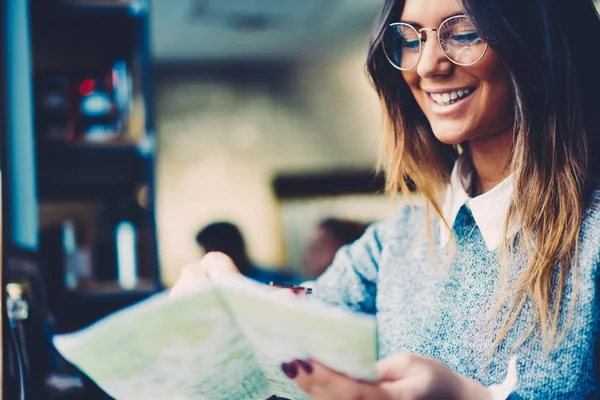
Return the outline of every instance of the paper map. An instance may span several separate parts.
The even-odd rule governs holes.
[[[207,285],[198,291],[175,298],[168,298],[168,293],[162,293],[110,316],[79,332],[54,337],[55,346],[64,357],[83,371],[111,396],[119,400],[240,399],[266,399],[274,394],[290,399],[309,399],[280,369],[281,363],[297,359],[314,358],[339,371],[354,377],[370,380],[376,377],[377,340],[375,319],[371,316],[353,314],[308,299],[274,296],[273,289],[243,278],[236,277]]]

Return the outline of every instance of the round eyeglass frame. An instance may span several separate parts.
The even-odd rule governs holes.
[[[411,28],[416,33],[419,40],[419,55],[414,65],[409,68],[404,68],[400,67],[394,63],[387,53],[385,44],[382,42],[383,51],[389,63],[395,68],[401,71],[408,71],[414,69],[418,64],[422,56],[424,43],[427,41],[427,34],[423,35],[427,31],[431,31],[436,33],[438,44],[445,57],[455,65],[464,66],[470,66],[475,64],[481,60],[485,55],[489,47],[488,43],[485,41],[485,48],[479,58],[473,62],[469,63],[459,63],[450,58],[444,49],[442,43],[439,33],[444,24],[454,19],[464,18],[468,19],[467,15],[456,15],[446,19],[440,24],[438,28],[422,28],[418,30],[410,24],[402,22],[390,23],[387,29],[397,26],[406,26]]]

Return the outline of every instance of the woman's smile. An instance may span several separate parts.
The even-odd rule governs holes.
[[[461,87],[463,88],[451,89],[425,90],[425,94],[429,99],[429,106],[433,114],[439,117],[450,116],[460,113],[466,109],[476,91],[476,87]]]

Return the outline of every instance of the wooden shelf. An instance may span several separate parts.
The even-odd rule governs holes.
[[[278,198],[282,199],[357,194],[370,194],[383,193],[385,188],[385,177],[381,174],[377,174],[372,170],[366,169],[364,170],[344,170],[314,173],[292,174],[281,174],[273,180],[273,188]]]
[[[124,16],[137,18],[149,16],[149,0],[56,0],[52,1],[44,0],[32,0],[34,7],[33,9],[35,17],[37,12],[49,12],[59,14],[94,14],[108,16],[112,15],[117,16]]]
[[[56,280],[47,293],[56,300],[52,306],[60,331],[77,329],[113,312],[143,299],[162,289],[156,245],[156,230],[154,206],[154,167],[155,157],[149,29],[150,0],[30,0],[31,38],[35,89],[40,89],[38,100],[43,98],[44,90],[55,90],[45,86],[52,79],[67,79],[70,85],[59,87],[70,100],[62,111],[45,113],[42,106],[36,116],[36,150],[37,197],[41,208],[68,210],[53,220],[47,235],[41,237],[45,267]],[[129,131],[121,138],[142,137],[140,142],[122,140],[103,143],[51,141],[45,133],[53,123],[64,124],[68,117],[72,132],[83,133],[76,115],[78,97],[75,86],[84,79],[102,79],[111,71],[116,61],[125,61],[131,82],[133,108],[123,129]],[[88,226],[94,239],[91,251],[94,276],[100,280],[113,280],[116,269],[115,249],[112,225],[116,220],[132,220],[137,230],[138,271],[141,277],[140,284],[132,290],[123,290],[113,283],[95,284],[72,291],[64,289],[64,265],[60,232],[49,231],[67,219]],[[78,203],[94,204],[94,213],[76,219]]]
[[[124,293],[144,293],[155,292],[157,289],[156,282],[148,278],[139,278],[138,282],[135,288],[129,289],[125,289],[119,285],[119,283],[115,281],[105,282],[96,282],[96,281],[87,283],[83,288],[79,288],[68,292],[84,296],[102,296],[121,295]]]
[[[151,296],[159,292],[163,288],[156,287],[155,289],[149,290],[138,290],[128,291],[126,290],[104,293],[67,292],[62,300],[63,305],[58,312],[57,318],[63,327],[62,333],[78,330],[114,312],[146,299]]]
[[[122,1],[118,2],[114,1],[63,1],[59,3],[62,9],[66,11],[97,14],[111,15],[125,15],[133,17],[147,16],[149,7],[147,1],[141,0],[132,0],[130,1]]]
[[[151,148],[131,144],[105,145],[71,144],[55,144],[38,148],[38,193],[41,201],[50,200],[55,201],[108,200],[118,198],[124,195],[132,193],[135,187],[147,181],[148,177],[148,170],[152,163],[153,152]]]
[[[152,155],[154,147],[150,141],[145,139],[138,142],[134,142],[125,140],[119,141],[113,141],[105,143],[75,142],[48,142],[38,147],[38,154],[48,157],[57,157],[79,155],[87,156],[102,155],[127,155],[135,157],[148,157]]]

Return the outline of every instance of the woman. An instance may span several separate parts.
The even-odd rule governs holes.
[[[340,251],[331,267],[317,282],[312,294],[326,302],[377,315],[380,351],[380,381],[372,383],[359,382],[334,372],[313,360],[298,360],[282,365],[285,373],[316,399],[464,399],[507,398],[495,385],[504,380],[511,357],[516,356],[518,384],[507,388],[511,399],[584,398],[599,396],[595,352],[599,318],[598,273],[600,266],[600,192],[597,188],[599,162],[591,150],[599,148],[600,126],[596,97],[600,92],[599,57],[600,22],[590,0],[520,0],[386,0],[379,29],[371,45],[367,68],[384,105],[390,128],[385,140],[389,192],[407,191],[405,180],[408,176],[430,204],[426,209],[406,207],[392,219],[371,226],[360,240]],[[206,277],[235,271],[233,264],[214,254],[189,270]]]

